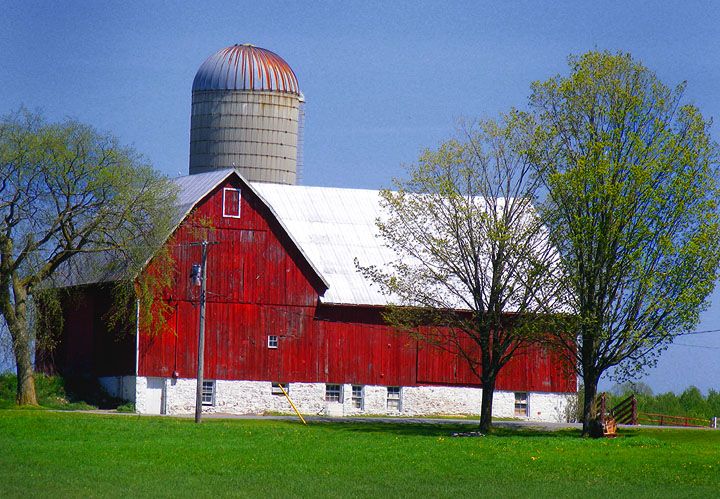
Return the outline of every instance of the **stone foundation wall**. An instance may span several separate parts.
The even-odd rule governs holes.
[[[479,415],[483,389],[468,387],[427,386],[400,387],[399,409],[389,406],[387,387],[366,385],[362,387],[362,399],[355,401],[352,396],[352,384],[341,385],[341,402],[326,402],[326,385],[322,383],[290,383],[285,387],[293,402],[301,413],[308,415],[348,416],[353,415],[395,415],[410,416],[453,415]],[[272,394],[272,382],[215,380],[214,404],[204,406],[203,412],[211,413],[250,414],[277,413],[293,413],[292,408],[283,394]],[[139,413],[149,413],[148,406],[157,407],[148,398],[158,396],[157,386],[161,381],[162,391],[161,414],[193,414],[195,409],[196,379],[153,379],[156,391],[151,395],[148,389],[148,378],[137,377],[135,397],[136,409]],[[527,398],[528,404],[526,420],[561,422],[566,421],[568,408],[576,393],[552,393],[530,392]],[[495,391],[492,414],[496,417],[515,417],[515,392]]]

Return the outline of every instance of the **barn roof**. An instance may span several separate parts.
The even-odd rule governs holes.
[[[364,267],[386,268],[399,257],[378,236],[376,220],[383,215],[378,190],[302,186],[249,182],[233,168],[180,177],[173,179],[178,188],[175,227],[179,226],[197,204],[232,175],[236,175],[266,206],[326,288],[319,300],[324,304],[384,306],[391,302],[391,297],[382,294],[380,288],[356,270],[355,259]],[[64,285],[75,285],[111,281],[122,277],[119,273],[109,274],[86,270],[103,266],[91,265],[76,265],[81,271],[76,269],[63,277]],[[89,258],[97,259],[103,255],[96,255]],[[458,308],[466,307],[458,302]]]
[[[302,186],[261,183],[252,183],[252,187],[273,210],[280,221],[328,283],[328,289],[320,299],[324,303],[359,305],[386,305],[389,299],[380,293],[379,288],[361,275],[355,267],[355,257],[364,266],[374,265],[384,267],[397,256],[377,237],[376,219],[381,215],[380,199],[378,190]]]
[[[379,190],[288,185],[256,182],[249,182],[233,169],[225,170],[176,178],[175,182],[180,189],[179,200],[181,217],[178,222],[185,218],[192,208],[230,175],[234,173],[253,191],[268,208],[311,267],[327,288],[319,301],[329,304],[383,306],[398,300],[382,293],[379,286],[361,274],[355,266],[355,259],[364,267],[372,266],[382,269],[388,269],[391,263],[401,257],[383,243],[375,221],[384,217]],[[447,303],[455,302],[457,308],[464,309],[468,307],[456,297],[449,297]]]

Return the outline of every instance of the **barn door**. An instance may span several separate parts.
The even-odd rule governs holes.
[[[146,402],[147,414],[165,414],[165,384],[163,378],[148,378],[147,381]]]

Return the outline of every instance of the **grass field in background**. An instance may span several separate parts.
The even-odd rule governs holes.
[[[452,438],[452,431],[468,431],[468,426],[358,423],[315,423],[305,427],[293,421],[255,420],[206,420],[199,426],[190,419],[54,412],[42,410],[0,410],[0,497],[54,496],[139,496],[366,497],[570,496],[711,497],[720,492],[720,431],[653,429],[625,430],[614,440],[579,439],[577,431],[544,432],[500,430],[488,437]]]

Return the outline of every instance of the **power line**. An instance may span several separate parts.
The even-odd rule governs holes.
[[[701,334],[716,333],[720,332],[720,329],[709,329],[711,330],[707,330],[693,331],[684,333],[680,333],[676,336],[694,335]]]
[[[673,345],[696,348],[711,349],[716,349],[720,350],[720,346],[699,345],[686,344],[682,343],[673,343]]]

